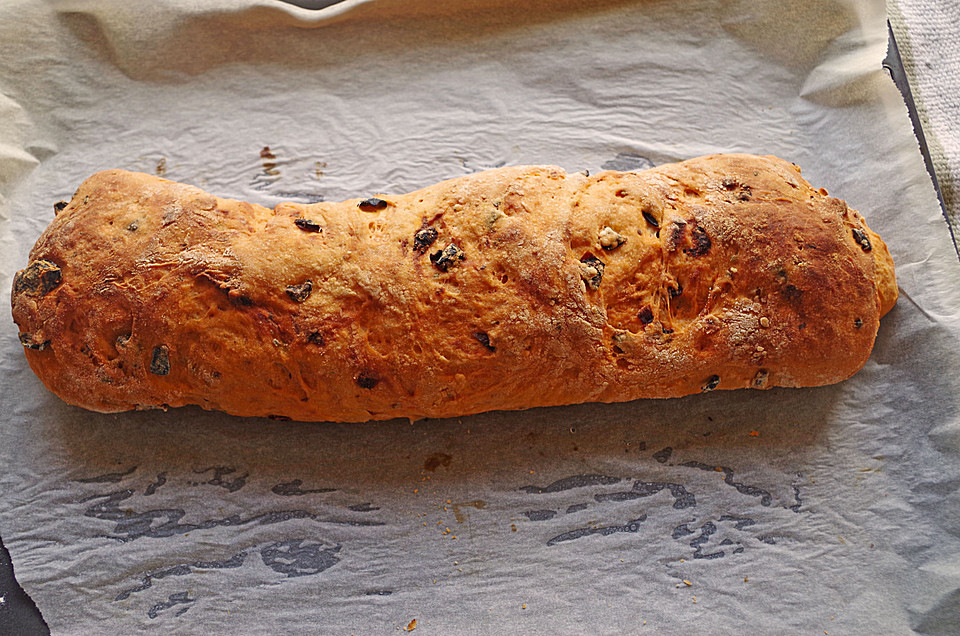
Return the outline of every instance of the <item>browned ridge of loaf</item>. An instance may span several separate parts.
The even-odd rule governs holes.
[[[882,316],[898,298],[892,262],[886,246],[855,210],[804,181],[794,164],[775,158],[726,153],[636,172],[604,172],[590,176],[547,166],[501,168],[447,181],[411,193],[306,205],[285,202],[272,209],[210,195],[196,188],[143,174],[112,170],[90,176],[42,234],[13,285],[13,312],[29,364],[48,388],[71,404],[102,412],[193,404],[238,415],[336,421],[457,416],[491,410],[679,396],[718,389],[814,386],[837,382],[854,374],[868,360]]]

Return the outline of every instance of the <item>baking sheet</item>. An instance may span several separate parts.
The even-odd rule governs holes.
[[[883,3],[875,2],[573,2],[413,1],[373,0],[309,11],[275,2],[167,2],[134,9],[121,2],[12,3],[0,8],[0,283],[8,303],[11,278],[52,216],[52,206],[95,170],[116,167],[147,171],[264,205],[408,190],[499,164],[552,163],[571,170],[628,169],[724,150],[778,154],[804,167],[805,177],[858,208],[892,247],[902,300],[883,322],[872,359],[853,380],[825,388],[708,394],[681,399],[485,414],[461,419],[350,425],[241,419],[195,409],[100,416],[69,407],[44,390],[25,363],[11,318],[0,335],[0,529],[22,582],[55,633],[150,630],[183,633],[325,632],[527,633],[709,630],[713,633],[950,633],[960,619],[958,332],[958,263],[899,94],[880,66],[887,46]]]

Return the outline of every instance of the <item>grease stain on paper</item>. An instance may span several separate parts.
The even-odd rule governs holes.
[[[160,613],[178,605],[185,605],[174,614],[178,617],[181,616],[189,610],[191,605],[197,601],[189,597],[189,592],[185,591],[170,595],[167,601],[155,604],[147,613],[149,618],[154,619],[158,617]]]
[[[639,480],[634,482],[632,489],[628,491],[605,493],[595,495],[596,501],[600,503],[611,501],[626,501],[655,495],[665,489],[669,490],[674,499],[673,509],[683,509],[697,506],[695,496],[691,493],[681,484],[665,482],[644,482]]]
[[[105,536],[124,542],[131,541],[147,537],[158,538],[186,534],[193,531],[222,527],[254,525],[269,525],[297,519],[311,520],[320,523],[357,527],[382,526],[387,524],[381,521],[326,517],[301,509],[272,511],[246,517],[235,515],[205,520],[195,523],[179,523],[187,512],[182,508],[155,509],[137,513],[131,508],[121,509],[119,504],[134,496],[136,491],[128,489],[86,497],[81,503],[99,500],[84,511],[83,515],[113,523],[113,533]]]
[[[530,521],[542,521],[549,520],[555,517],[558,513],[554,510],[545,509],[543,510],[530,510],[523,513]]]
[[[192,573],[196,570],[225,569],[237,568],[243,565],[247,556],[247,552],[241,552],[227,559],[219,561],[196,561],[191,563],[181,564],[150,572],[143,576],[139,585],[122,591],[113,600],[120,601],[125,600],[132,595],[146,590],[152,587],[155,580],[160,580],[172,576],[184,576]]]
[[[341,550],[342,543],[329,547],[311,540],[303,539],[294,539],[273,543],[261,549],[260,554],[264,564],[279,573],[286,574],[288,578],[317,574],[333,566],[341,560],[338,554]]]
[[[125,471],[102,474],[97,476],[87,478],[75,479],[74,482],[81,483],[119,483],[125,477],[130,475],[136,471],[138,467],[136,465]]]
[[[484,509],[486,506],[486,502],[480,499],[468,502],[455,502],[451,504],[452,510],[457,523],[464,523],[468,516],[461,510],[465,507],[471,507],[480,510]]]
[[[757,543],[771,545],[776,543],[776,535],[755,533],[760,523],[752,516],[730,512],[721,512],[712,518],[702,519],[698,522],[696,518],[665,529],[670,539],[690,546],[690,557],[697,560],[710,560],[743,553],[749,545]],[[611,490],[605,487],[623,482],[627,478],[598,474],[578,474],[556,480],[544,486],[529,485],[518,488],[521,492],[557,499],[555,494],[579,488],[593,488],[600,491],[591,494],[602,511],[610,510],[609,505],[649,498],[666,491],[673,499],[671,509],[680,511],[697,509],[698,499],[690,486],[679,481],[660,481],[633,479],[630,490]],[[793,505],[773,506],[774,496],[769,490],[737,480],[734,469],[698,461],[688,461],[676,464],[668,463],[675,453],[672,445],[650,454],[657,465],[650,466],[652,470],[663,471],[668,465],[683,474],[683,469],[718,473],[720,488],[731,487],[763,508],[780,508],[797,513],[802,503],[800,488],[801,474],[790,484],[794,501]],[[546,538],[546,545],[552,546],[593,536],[605,537],[617,534],[640,532],[641,524],[648,519],[649,511],[635,510],[629,513],[630,522],[604,520],[602,514],[586,525],[562,531]],[[558,515],[564,508],[561,502],[554,502],[552,508],[531,508],[521,513],[531,522],[556,522],[562,519]],[[582,511],[588,504],[566,502],[566,514]],[[644,532],[657,532],[657,526],[647,521]],[[661,503],[653,503],[657,510],[664,514],[667,510]],[[718,487],[710,486],[713,493]]]
[[[711,471],[722,472],[724,476],[723,481],[734,488],[742,494],[750,496],[759,497],[761,506],[769,507],[772,502],[772,494],[767,490],[757,487],[734,481],[734,471],[730,468],[723,466],[716,466],[707,464],[700,462],[690,461],[678,465],[682,466],[696,468],[705,471]]]
[[[647,520],[647,515],[645,514],[637,518],[628,522],[624,525],[604,526],[590,526],[576,529],[563,533],[552,538],[547,541],[546,546],[552,546],[564,542],[570,541],[593,535],[609,536],[613,534],[622,533],[638,533],[640,529],[640,524]]]
[[[272,487],[271,491],[275,494],[282,496],[301,496],[307,494],[320,494],[324,493],[335,492],[336,489],[330,488],[302,489],[303,480],[295,479],[291,481],[278,484]]]
[[[201,470],[195,471],[195,474],[202,474],[213,471],[213,477],[209,480],[205,482],[194,483],[191,485],[199,485],[199,483],[210,485],[220,486],[230,492],[234,492],[244,487],[249,474],[245,473],[231,480],[224,480],[223,477],[235,473],[236,469],[231,467],[217,466],[213,466]]]
[[[530,485],[521,487],[520,490],[530,494],[543,494],[560,492],[577,488],[583,488],[601,485],[608,485],[620,482],[621,478],[595,474],[582,474],[568,477],[555,481],[546,486],[540,486]]]
[[[446,468],[449,467],[453,459],[451,455],[438,452],[427,457],[423,464],[423,469],[430,472],[435,472],[438,468],[442,467]]]

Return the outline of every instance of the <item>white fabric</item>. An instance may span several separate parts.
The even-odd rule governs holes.
[[[960,115],[960,3],[955,0],[890,0],[888,7],[890,21],[894,31],[942,192],[946,210],[956,238],[960,240]]]

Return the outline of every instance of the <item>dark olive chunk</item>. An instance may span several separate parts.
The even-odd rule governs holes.
[[[724,189],[731,192],[739,189],[737,195],[737,199],[741,201],[748,201],[752,195],[752,188],[749,186],[741,183],[735,179],[730,177],[723,179],[722,184]]]
[[[287,295],[295,302],[302,303],[308,299],[312,292],[312,288],[313,286],[312,281],[308,280],[299,285],[293,285],[287,286],[286,291]]]
[[[599,289],[605,268],[605,264],[599,259],[591,254],[586,254],[580,260],[580,273],[582,280],[584,280],[588,289],[595,290]]]
[[[384,210],[389,205],[387,201],[379,198],[372,197],[364,200],[359,203],[358,206],[362,211],[369,212],[374,212]]]
[[[688,255],[692,257],[700,257],[708,253],[712,246],[712,242],[704,229],[698,226],[694,226],[691,232],[692,247],[686,248],[683,251]]]
[[[422,254],[437,240],[439,232],[435,228],[427,227],[419,230],[415,233],[414,238],[413,249]]]
[[[170,366],[168,348],[166,345],[161,345],[154,348],[152,354],[152,358],[150,366],[150,372],[156,375],[165,376],[170,373]]]
[[[487,349],[492,352],[496,352],[496,347],[491,344],[489,336],[486,332],[474,332],[473,335],[474,338]]]
[[[720,375],[712,375],[701,388],[702,392],[708,392],[712,391],[717,388],[720,382]]]
[[[32,350],[41,351],[50,345],[51,340],[37,341],[33,335],[28,333],[19,333],[19,342],[26,348]]]
[[[452,243],[442,250],[439,250],[430,255],[430,259],[437,268],[443,272],[447,272],[454,264],[465,259],[464,252],[456,245]]]
[[[653,321],[654,317],[653,312],[650,306],[645,306],[638,312],[637,316],[641,323],[645,326],[649,324]]]
[[[41,259],[33,262],[25,269],[18,272],[14,280],[14,294],[26,293],[32,296],[44,296],[62,283],[62,273],[60,267],[49,261]]]
[[[852,228],[852,234],[856,242],[860,245],[861,249],[865,252],[869,252],[872,250],[872,246],[867,234],[863,231],[857,228]]]
[[[294,222],[298,228],[306,232],[321,232],[321,226],[314,221],[302,217],[300,218],[296,218]]]
[[[379,379],[367,373],[361,373],[355,380],[358,386],[364,389],[372,389],[379,383]]]

